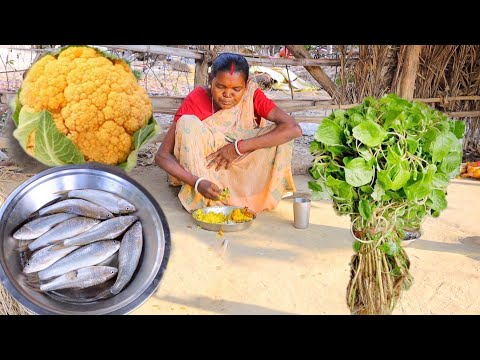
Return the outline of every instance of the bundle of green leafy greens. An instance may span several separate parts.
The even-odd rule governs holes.
[[[308,183],[316,199],[332,199],[337,215],[350,215],[353,233],[356,239],[354,246],[355,253],[351,262],[351,277],[347,290],[347,302],[353,314],[391,314],[403,288],[408,289],[413,280],[409,271],[410,263],[406,253],[400,244],[406,228],[419,228],[427,215],[438,216],[447,206],[446,189],[450,179],[458,175],[462,158],[462,144],[465,128],[464,122],[451,120],[443,113],[429,107],[425,103],[406,101],[393,93],[378,99],[368,97],[359,106],[346,110],[336,110],[319,125],[310,149],[315,158],[309,172],[315,180]]]

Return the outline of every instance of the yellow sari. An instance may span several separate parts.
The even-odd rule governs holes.
[[[295,191],[291,165],[293,146],[293,140],[278,146],[260,149],[253,152],[242,155],[231,163],[228,170],[222,169],[215,171],[215,166],[207,170],[206,157],[227,144],[226,134],[236,139],[246,139],[261,135],[273,130],[275,124],[266,126],[266,120],[262,118],[259,127],[255,121],[253,96],[258,84],[249,81],[241,101],[231,109],[222,109],[202,121],[194,115],[184,115],[177,120],[176,129],[174,154],[179,164],[196,176],[202,177],[216,184],[220,189],[228,188],[231,195],[229,199],[223,202],[207,199],[189,185],[182,183],[170,175],[170,184],[175,185],[183,185],[178,196],[185,209],[190,212],[196,209],[208,206],[223,205],[246,206],[256,212],[274,209],[286,192]]]

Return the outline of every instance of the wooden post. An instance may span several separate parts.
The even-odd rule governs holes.
[[[305,66],[305,68],[319,83],[332,98],[335,99],[337,94],[337,87],[320,66]],[[287,49],[297,58],[301,58],[312,59],[312,57],[306,49],[301,45],[286,45]]]
[[[408,45],[405,49],[404,58],[402,62],[402,68],[397,87],[397,94],[401,97],[409,100],[413,99],[415,87],[415,81],[420,58],[420,54],[422,46],[420,45]]]
[[[194,81],[194,87],[207,85],[208,83],[208,63],[205,59],[205,56],[204,58],[195,60],[196,64],[195,68]],[[209,50],[209,45],[199,45],[198,48],[200,50]]]

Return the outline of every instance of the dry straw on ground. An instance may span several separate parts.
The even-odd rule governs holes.
[[[25,315],[32,314],[28,310],[16,301],[8,292],[2,284],[0,284],[0,315]],[[2,182],[9,181],[10,176],[15,174],[17,178],[20,177],[28,178],[31,175],[25,174],[16,174],[15,169],[11,167],[0,167],[0,206],[3,204],[7,196],[2,190]]]
[[[0,284],[0,315],[25,315],[32,314],[28,310],[16,301],[8,292],[2,284]],[[3,203],[5,198],[1,192],[0,194],[0,207]]]
[[[0,315],[31,315],[32,313],[23,306],[16,301],[8,292],[4,287],[4,286],[0,284]]]

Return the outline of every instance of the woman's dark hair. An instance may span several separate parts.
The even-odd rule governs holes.
[[[232,68],[234,73],[243,73],[246,82],[249,76],[249,66],[247,61],[242,55],[231,53],[222,53],[215,59],[213,63],[211,68],[210,79],[211,80],[216,76],[218,72],[232,72]]]

